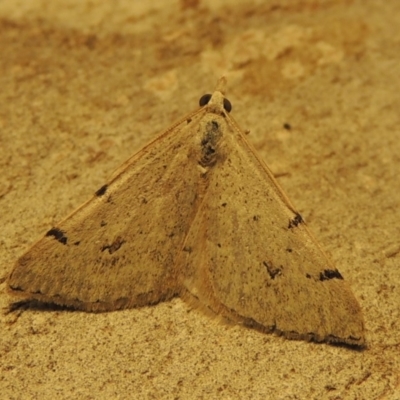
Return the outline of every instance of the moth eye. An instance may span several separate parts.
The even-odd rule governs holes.
[[[199,105],[202,107],[206,105],[210,100],[212,96],[211,94],[206,94],[202,96],[199,101]]]
[[[202,107],[209,103],[210,100],[212,96],[211,94],[206,94],[202,96],[199,101],[199,105]],[[224,104],[224,108],[228,113],[232,110],[232,106],[229,100],[225,98],[224,97],[223,106]]]
[[[228,113],[231,112],[232,108],[232,106],[229,100],[225,98],[224,99],[224,103],[223,101],[224,107],[224,108]]]

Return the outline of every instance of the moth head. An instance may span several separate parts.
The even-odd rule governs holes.
[[[216,103],[220,102],[222,97],[223,108],[229,113],[232,109],[232,106],[230,102],[227,98],[223,97],[223,93],[217,91],[212,94],[206,94],[201,97],[199,101],[199,103],[200,107],[204,107],[206,105],[210,103]]]

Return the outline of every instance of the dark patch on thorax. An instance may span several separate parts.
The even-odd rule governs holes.
[[[199,162],[203,167],[208,166],[214,165],[216,161],[217,157],[217,145],[222,135],[218,122],[213,120],[206,123],[205,132],[202,138],[201,143],[201,158]]]

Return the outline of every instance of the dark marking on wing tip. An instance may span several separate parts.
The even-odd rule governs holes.
[[[102,246],[101,251],[103,252],[107,249],[110,255],[112,254],[121,248],[122,244],[126,242],[124,241],[122,237],[118,236],[110,245],[106,245]]]
[[[291,126],[289,123],[284,123],[283,126],[283,128],[287,130],[291,130],[292,127]]]
[[[274,267],[272,263],[270,262],[263,261],[263,264],[266,268],[268,273],[271,278],[271,279],[275,279],[276,276],[280,276],[282,274],[282,270],[283,269]]]
[[[47,232],[45,236],[53,236],[56,240],[65,245],[67,244],[67,242],[68,238],[64,235],[64,232],[57,228],[52,228]]]
[[[291,220],[289,220],[288,229],[290,229],[296,227],[303,222],[304,222],[302,216],[298,213],[296,213],[294,218]]]
[[[95,192],[95,195],[99,197],[104,195],[106,192],[108,188],[108,185],[106,184],[104,185]]]
[[[333,270],[329,269],[326,269],[321,272],[320,271],[319,280],[322,281],[334,279],[339,279],[343,280],[343,278],[339,271],[337,269]]]

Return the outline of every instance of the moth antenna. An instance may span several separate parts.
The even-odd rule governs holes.
[[[217,82],[215,89],[215,91],[218,91],[225,95],[227,82],[227,78],[224,76],[222,76]]]

